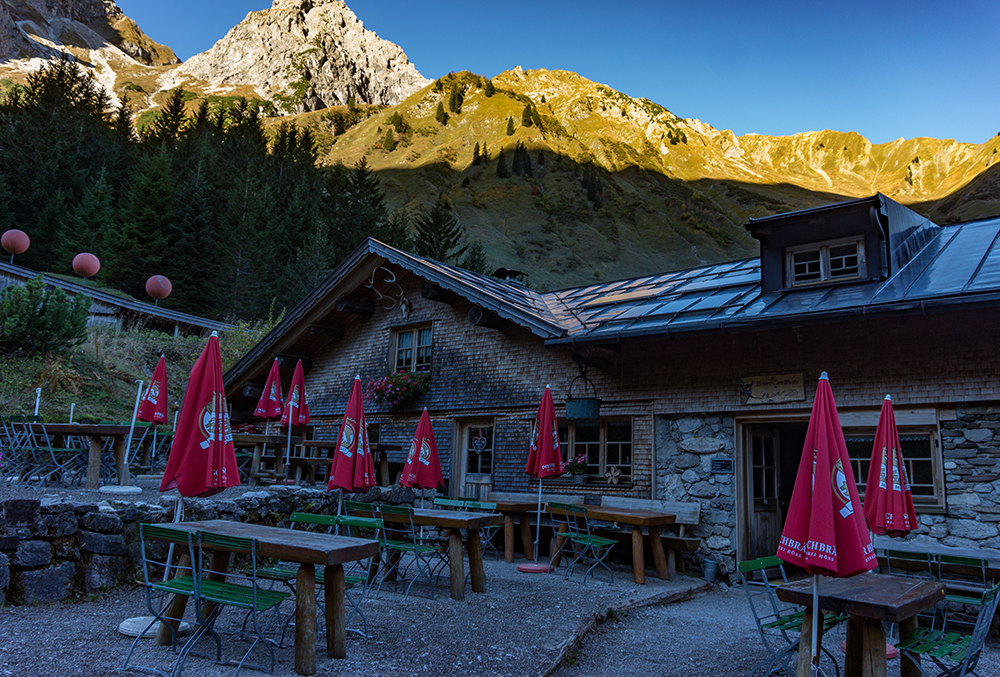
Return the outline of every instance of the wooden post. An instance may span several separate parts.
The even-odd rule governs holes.
[[[513,563],[515,559],[514,552],[515,529],[514,524],[514,519],[512,514],[504,514],[503,518],[504,522],[504,541],[505,563]]]
[[[518,521],[520,529],[523,549],[527,560],[534,561],[534,547],[531,533],[529,516],[527,512],[520,512],[518,515]]]
[[[862,677],[862,671],[863,621],[861,617],[854,616],[850,616],[847,623],[846,632],[846,647],[845,666],[844,677]]]
[[[887,669],[886,660],[886,648],[885,635],[881,621],[874,619],[865,619],[862,634],[862,650],[861,665],[862,675],[869,675],[873,677],[885,677]]]
[[[811,640],[812,635],[813,609],[806,607],[803,617],[803,623],[800,632],[800,644],[798,654],[798,660],[796,673],[796,677],[811,677],[812,673],[811,666],[812,651]],[[820,611],[816,616],[815,620],[819,625],[818,641],[821,646],[822,642],[823,628],[822,612]]]
[[[113,448],[115,456],[119,483],[119,486],[130,486],[131,480],[128,465],[128,460],[126,457],[126,441],[124,435],[115,435],[113,442]]]
[[[916,654],[908,655],[900,650],[900,671],[901,677],[920,677],[922,673],[920,672],[919,663],[919,655]],[[915,615],[899,622],[899,637],[904,640],[915,632],[917,628],[917,617]]]
[[[315,567],[311,564],[302,563],[299,568],[296,576],[295,615],[295,672],[301,675],[311,675],[316,673],[316,611],[315,588]]]
[[[172,642],[172,637],[177,635],[171,633],[170,626],[176,634],[184,614],[188,598],[187,596],[175,595],[164,614],[164,620],[158,629],[154,644],[158,646],[170,646]],[[190,575],[191,558],[186,549],[180,552],[178,563],[174,568],[174,579]]]
[[[99,490],[100,484],[100,470],[102,450],[101,438],[97,435],[90,435],[90,446],[88,460],[88,466],[86,480],[86,489],[94,491]]]
[[[469,558],[471,578],[471,583],[473,592],[482,593],[486,593],[486,582],[483,564],[482,550],[480,533],[478,529],[469,529],[467,533],[467,546],[469,554]]]
[[[464,600],[465,583],[464,576],[464,563],[461,531],[458,529],[450,529],[448,535],[449,543],[448,547],[449,551],[451,586],[451,598],[457,600]]]
[[[649,535],[654,563],[658,578],[666,580],[670,578],[673,572],[669,570],[666,559],[662,542],[660,535],[659,528],[652,525],[649,529]]]
[[[644,571],[645,567],[644,561],[643,542],[643,535],[640,527],[636,525],[632,527],[631,537],[632,543],[634,582],[640,585],[644,585],[645,581]]]
[[[550,554],[550,563],[552,567],[558,567],[560,563],[562,554],[561,549],[566,539],[564,535],[568,532],[568,524],[565,522],[561,522],[556,538],[554,549]]]
[[[324,577],[326,612],[327,658],[346,658],[347,653],[346,644],[346,591],[344,570],[341,564],[325,566]]]

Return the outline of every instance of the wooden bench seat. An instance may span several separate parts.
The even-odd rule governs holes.
[[[676,533],[670,532],[661,534],[660,538],[666,551],[668,572],[671,577],[677,570],[684,574],[686,570],[683,557],[678,557],[677,553],[698,551],[702,539],[686,536],[686,528],[699,524],[701,504],[695,501],[687,502],[640,499],[614,496],[606,496],[602,498],[602,506],[652,510],[674,514],[676,519],[671,528],[677,529]]]

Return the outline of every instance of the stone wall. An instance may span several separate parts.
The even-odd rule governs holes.
[[[11,499],[0,503],[0,603],[33,604],[85,597],[141,576],[137,524],[171,522],[175,497],[164,497],[160,503],[126,502],[83,504],[66,499],[50,500]],[[184,521],[224,519],[286,527],[291,512],[335,514],[339,494],[312,488],[296,487],[277,487],[248,493],[233,499],[184,499]],[[391,503],[413,503],[413,491],[396,486],[379,499]],[[358,500],[373,499],[367,495]]]
[[[734,460],[734,419],[730,415],[695,415],[657,416],[655,422],[656,447],[655,460],[655,499],[669,501],[693,501],[701,504],[700,523],[688,529],[686,534],[703,539],[699,552],[684,555],[688,565],[700,570],[703,559],[710,554],[722,563],[722,572],[731,573],[735,571],[736,546],[736,495],[734,474],[712,473],[712,459],[721,458]]]

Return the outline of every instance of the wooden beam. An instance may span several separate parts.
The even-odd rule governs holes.
[[[308,329],[310,334],[340,340],[344,338],[344,333],[343,329],[326,327],[318,325],[309,325]]]
[[[263,391],[262,387],[246,383],[243,387],[241,392],[243,396],[251,399],[255,399],[259,398]]]
[[[422,282],[421,296],[426,299],[452,305],[459,299],[459,295],[449,290],[444,289],[437,285],[427,281]]]
[[[310,357],[303,357],[284,355],[279,355],[277,356],[279,368],[283,369],[294,369],[298,360],[302,359],[303,366],[303,370],[306,374],[310,371],[312,364]]]
[[[474,305],[469,311],[468,316],[469,323],[474,326],[484,327],[503,331],[509,326],[510,322],[491,311]]]
[[[373,316],[374,310],[374,305],[369,302],[343,298],[337,301],[336,307],[337,311],[350,313],[367,317]]]

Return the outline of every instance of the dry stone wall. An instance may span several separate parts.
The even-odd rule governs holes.
[[[86,504],[65,500],[10,499],[0,504],[0,604],[38,604],[88,596],[141,576],[138,537],[138,524],[171,522],[173,515],[173,497],[165,497],[160,503],[126,502]],[[286,527],[292,512],[336,514],[339,493],[304,487],[277,487],[264,491],[252,491],[232,499],[184,499],[184,521],[222,519]],[[401,504],[413,502],[413,490],[396,487],[384,494],[356,498]]]

